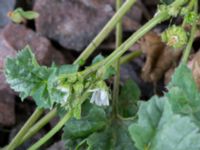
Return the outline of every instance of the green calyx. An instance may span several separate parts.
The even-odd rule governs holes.
[[[174,25],[173,26],[165,30],[161,35],[162,41],[166,43],[167,45],[172,47],[176,49],[178,48],[182,48],[187,44],[188,38],[187,33],[184,29],[183,27]]]

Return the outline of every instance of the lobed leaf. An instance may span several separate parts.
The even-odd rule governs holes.
[[[167,98],[168,96],[169,101],[172,106],[173,111],[177,113],[187,114],[191,114],[200,111],[200,95],[196,84],[193,78],[193,76],[191,70],[184,64],[180,64],[180,66],[176,69],[171,81],[168,86],[169,93],[166,93]]]
[[[140,150],[188,150],[188,149],[192,150],[196,150],[200,149],[200,143],[198,142],[200,139],[199,129],[196,124],[192,122],[191,118],[187,116],[182,116],[174,113],[171,108],[170,104],[166,98],[161,98],[153,97],[149,102],[143,102],[140,106],[138,114],[139,119],[137,123],[133,123],[129,128],[129,131],[133,140],[135,141],[136,147]]]
[[[12,89],[19,93],[23,101],[27,96],[32,96],[38,106],[38,107],[47,108],[52,108],[52,107],[55,103],[58,104],[62,104],[66,102],[65,97],[66,99],[66,93],[56,87],[58,87],[60,82],[59,80],[59,76],[63,76],[63,74],[72,73],[76,72],[78,67],[74,65],[68,66],[69,67],[64,66],[60,68],[53,66],[49,68],[44,66],[41,66],[38,64],[34,54],[31,51],[31,47],[27,46],[19,52],[15,58],[7,58],[5,65],[5,74],[7,82],[9,83]]]

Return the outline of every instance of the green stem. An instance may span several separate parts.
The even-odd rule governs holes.
[[[88,139],[86,139],[82,140],[76,147],[75,150],[79,150],[80,146],[84,144],[87,140]]]
[[[195,3],[196,0],[191,0],[186,8],[187,9],[190,11],[194,9]],[[182,27],[185,27],[186,23],[186,20],[184,18],[182,25]]]
[[[38,119],[43,113],[43,109],[37,108],[35,111],[24,125],[20,130],[13,140],[11,142],[6,148],[8,150],[14,150],[18,144],[18,142],[20,142],[22,137],[24,136],[31,127]]]
[[[126,12],[130,10],[131,6],[137,1],[135,0],[127,0],[122,6],[115,14],[105,26],[101,31],[88,46],[83,52],[77,59],[74,63],[78,64],[82,64],[79,62],[85,61],[94,51],[103,41],[109,34],[114,28],[116,25],[126,13]]]
[[[102,30],[89,45],[79,57],[75,60],[74,64],[79,64],[81,60],[82,61],[85,61],[91,54],[96,48],[97,45],[98,47],[101,43],[109,34],[115,26],[117,23],[125,14],[131,7],[135,2],[137,0],[127,0],[121,8],[111,19]],[[26,137],[30,137],[34,135],[35,134],[31,134],[35,132],[33,132],[28,136]],[[42,124],[43,126],[46,124]],[[22,144],[21,141],[20,144]],[[48,118],[51,119],[53,118]],[[41,125],[40,128],[42,127]],[[24,139],[23,142],[25,141]],[[44,120],[46,120],[45,118]]]
[[[117,109],[118,103],[119,90],[120,78],[120,59],[117,59],[116,61],[115,68],[116,70],[116,74],[114,78],[113,92],[112,107],[113,111],[113,115],[116,117],[118,113],[118,107]],[[121,45],[122,41],[123,32],[122,25],[122,18],[118,23],[116,27],[116,48],[117,48]],[[118,11],[120,8],[122,4],[122,0],[116,0],[116,10]]]
[[[170,15],[169,15],[167,10],[161,12],[155,16],[144,25],[138,30],[130,37],[123,43],[112,53],[104,60],[87,68],[87,69],[81,72],[82,74],[86,76],[95,71],[101,67],[103,66],[106,67],[111,66],[113,62],[126,52],[132,45],[146,33],[149,31],[158,24],[165,20],[169,19]]]
[[[54,135],[60,130],[63,126],[71,117],[73,113],[72,109],[71,111],[70,111],[63,117],[61,121],[59,121],[59,123],[49,132],[37,142],[29,148],[27,149],[30,150],[35,150],[40,148],[38,147],[40,147],[45,143]]]
[[[134,51],[129,54],[126,55],[121,57],[120,60],[120,64],[125,64],[134,59],[135,58],[139,57],[140,55],[141,57],[142,51],[140,50],[136,50],[138,51]]]
[[[80,72],[85,74],[83,75],[87,75],[92,72],[93,72],[103,65],[111,65],[112,62],[117,59],[123,54],[140,38],[147,32],[150,30],[159,23],[163,21],[168,19],[170,16],[167,10],[165,11],[161,11],[152,19],[136,32],[126,41],[119,47],[109,56],[103,61],[92,66],[85,69],[87,70]],[[94,50],[105,38],[111,31],[114,27],[116,24],[122,17],[130,8],[135,1],[136,0],[127,0],[123,6],[120,9],[113,17],[106,26],[100,33],[86,49],[74,63],[78,63],[83,60],[84,62]],[[49,133],[52,134],[53,131],[54,135],[58,130],[54,128],[47,134],[48,137],[46,137],[42,138],[42,142],[47,141],[51,136],[49,137]],[[176,0],[175,3],[177,5],[181,4],[187,0]],[[24,131],[21,133],[25,134],[25,131],[28,131],[28,129],[24,130],[24,128],[19,131]],[[11,142],[13,143],[17,143],[15,139]],[[39,142],[36,143],[36,145],[41,144],[40,140]],[[29,127],[31,123],[32,125],[34,120],[29,124]],[[32,116],[35,116],[35,112]],[[34,118],[36,117],[31,117],[30,119]],[[56,126],[60,124],[60,121]],[[40,115],[36,115],[37,116],[41,116],[41,113]],[[32,146],[35,147],[35,144]],[[41,112],[43,111],[41,108]],[[23,136],[19,137],[22,138]],[[14,145],[12,144],[11,144],[9,145]],[[62,119],[61,122],[62,124]],[[18,138],[17,141],[19,140]]]
[[[193,42],[195,37],[195,35],[197,28],[197,21],[195,21],[192,25],[191,34],[190,32],[190,37],[185,50],[183,54],[182,61],[183,63],[187,63],[189,57],[192,47]],[[198,0],[196,0],[195,7],[194,9],[195,13],[198,13]]]
[[[17,147],[19,146],[30,138],[34,135],[43,127],[48,123],[50,122],[48,121],[55,117],[57,113],[57,109],[56,108],[52,110],[46,115],[35,124],[22,139],[18,144]]]
[[[53,129],[52,129],[38,141],[29,148],[28,150],[33,150],[37,149],[43,145],[45,143],[60,130],[69,119],[75,115],[74,112],[75,109],[77,109],[77,105],[81,105],[87,98],[90,94],[89,92],[87,92],[86,92],[76,98],[79,100],[74,104],[73,108],[70,109],[65,115],[56,125]],[[91,83],[88,88],[85,90],[88,91],[87,90],[92,88],[93,86]]]

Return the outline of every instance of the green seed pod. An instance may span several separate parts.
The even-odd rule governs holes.
[[[173,26],[165,30],[161,35],[162,41],[166,43],[167,43],[167,45],[172,47],[176,49],[178,48],[182,48],[187,44],[188,38],[187,33],[181,26],[177,26],[173,25]]]

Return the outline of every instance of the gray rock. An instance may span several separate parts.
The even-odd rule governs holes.
[[[13,10],[15,4],[15,0],[0,0],[0,28],[4,26],[10,22],[9,17],[8,19],[7,14],[8,12]]]
[[[15,122],[15,103],[14,96],[12,91],[9,87],[9,86],[6,82],[5,77],[3,73],[3,70],[5,62],[5,58],[9,56],[10,57],[11,57],[15,56],[16,52],[3,37],[1,33],[3,32],[1,30],[0,33],[0,70],[0,124],[4,126],[10,126],[14,124]]]
[[[6,126],[10,126],[15,124],[15,102],[14,95],[10,93],[8,89],[6,88],[2,89],[0,89],[0,125]],[[2,78],[2,74],[0,74],[0,78]],[[1,79],[0,84],[2,81]]]
[[[103,0],[45,0],[37,0],[34,7],[35,11],[39,12],[40,15],[38,19],[36,19],[36,28],[39,33],[56,41],[64,47],[68,49],[73,49],[79,51],[86,47],[102,28],[111,17],[113,13],[113,11],[109,1]]]
[[[12,57],[16,55],[16,52],[9,44],[5,39],[2,34],[2,30],[0,30],[0,55],[1,53],[0,58],[0,90],[6,90],[4,89],[8,90],[10,89],[8,84],[6,82],[5,77],[3,73],[5,71],[3,71],[5,63],[5,58],[8,57]],[[11,93],[11,90],[10,91]]]
[[[9,45],[8,40],[7,42],[3,36],[1,29],[0,31],[0,71],[2,72],[4,67],[5,59],[5,58],[9,56],[10,57],[12,57],[16,55],[16,51]]]
[[[65,146],[64,141],[60,141],[53,144],[53,145],[46,149],[47,150],[66,150]]]
[[[41,36],[33,31],[27,28],[22,25],[15,24],[11,23],[4,28],[2,32],[4,40],[8,43],[9,46],[18,51],[19,50],[23,49],[26,45],[29,45],[32,49],[36,57],[40,64],[46,65],[50,65],[53,61],[57,64],[62,64],[65,62],[64,57],[60,52],[56,50],[46,38]]]

